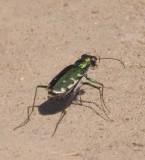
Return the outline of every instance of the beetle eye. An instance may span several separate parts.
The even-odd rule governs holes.
[[[95,64],[97,60],[97,57],[93,56],[92,59],[92,60]]]
[[[91,63],[93,67],[94,66],[96,65],[97,58],[94,56],[93,55]]]

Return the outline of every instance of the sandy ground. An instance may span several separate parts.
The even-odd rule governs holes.
[[[0,127],[0,159],[3,160],[33,160],[31,159],[40,160],[101,160],[145,160],[145,0],[139,0],[59,0],[14,0],[0,0],[0,76]],[[117,58],[121,60],[125,63],[126,69],[119,63],[112,60],[102,60],[98,65],[98,69],[89,71],[89,76],[105,84],[104,97],[107,106],[111,112],[107,115],[115,122],[108,122],[98,116],[91,110],[82,106],[72,104],[66,111],[68,112],[60,124],[54,137],[50,137],[60,116],[60,113],[45,116],[40,114],[36,107],[29,123],[23,127],[13,132],[13,128],[20,124],[26,118],[27,112],[27,107],[32,105],[35,89],[38,84],[47,85],[56,74],[68,65],[73,64],[84,53],[89,53],[96,56]],[[82,99],[100,104],[98,91],[88,87],[84,87],[86,93],[82,95]],[[47,90],[39,89],[36,105],[42,104],[47,98]],[[94,104],[90,102],[89,106],[100,112]]]

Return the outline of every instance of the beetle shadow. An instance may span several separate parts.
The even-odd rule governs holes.
[[[101,114],[91,107],[90,104],[92,104],[94,104],[101,112],[102,110],[97,103],[84,100],[81,100],[81,97],[79,101],[78,99],[78,96],[80,96],[86,93],[85,92],[84,90],[78,90],[75,92],[73,91],[69,93],[66,95],[61,96],[51,97],[46,101],[40,105],[38,106],[34,106],[39,108],[38,109],[39,114],[44,115],[44,116],[47,115],[52,115],[57,113],[62,112],[72,104],[75,105],[79,106],[78,105],[89,109],[93,111],[95,114],[99,116],[103,119],[107,121],[109,121],[101,115]],[[90,105],[85,105],[84,103],[85,103],[89,104]]]
[[[50,115],[55,114],[59,112],[63,113],[61,115],[61,116],[56,124],[55,128],[53,132],[52,137],[53,137],[57,130],[58,126],[65,115],[66,113],[65,109],[69,107],[71,104],[78,105],[89,108],[90,109],[97,115],[104,119],[105,120],[107,119],[102,116],[95,110],[92,107],[82,104],[82,102],[92,103],[92,102],[86,101],[82,101],[80,96],[80,98],[80,100],[77,99],[78,95],[82,96],[81,95],[85,94],[85,91],[83,90],[76,90],[75,92],[73,91],[65,95],[53,97],[51,97],[46,101],[39,106],[37,106],[38,108],[39,114],[44,115]],[[100,110],[101,108],[95,103],[92,104],[95,104]],[[79,103],[74,103],[74,101],[79,101],[81,102]]]
[[[51,97],[46,101],[40,105],[38,106],[38,110],[41,115],[50,115],[55,114],[59,112],[62,112],[63,111],[71,105],[73,101],[77,100],[78,95],[80,95],[80,96],[84,94],[86,92],[83,90],[79,90],[81,91],[77,91],[75,92],[73,91],[69,93],[66,95],[59,96],[53,97]]]

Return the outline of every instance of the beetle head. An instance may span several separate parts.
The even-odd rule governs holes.
[[[97,57],[96,56],[86,55],[88,54],[83,54],[81,57],[81,59],[85,60],[86,62],[90,62],[91,67],[95,67],[96,65]]]

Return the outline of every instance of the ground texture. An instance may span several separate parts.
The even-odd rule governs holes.
[[[71,1],[63,0],[14,0],[0,0],[0,87],[0,159],[5,160],[33,160],[31,159],[40,160],[108,160],[145,160],[145,0],[69,0]],[[67,113],[60,124],[54,137],[50,137],[60,116],[60,113],[52,115],[41,115],[36,107],[29,123],[25,126],[14,131],[13,128],[20,124],[26,118],[27,112],[27,107],[32,105],[35,89],[38,84],[47,85],[56,74],[66,66],[74,63],[83,53],[88,53],[96,56],[117,58],[121,60],[125,63],[125,68],[118,62],[110,60],[102,60],[98,65],[98,69],[89,71],[89,76],[103,83],[106,88],[104,90],[104,97],[106,104],[110,111],[109,117],[115,122],[108,122],[98,116],[91,110],[83,106],[73,104],[67,109]],[[88,87],[84,87],[85,94],[82,95],[82,99],[100,104],[98,91]],[[47,92],[40,88],[36,104],[41,105],[47,98]],[[93,103],[86,104],[104,115]]]

